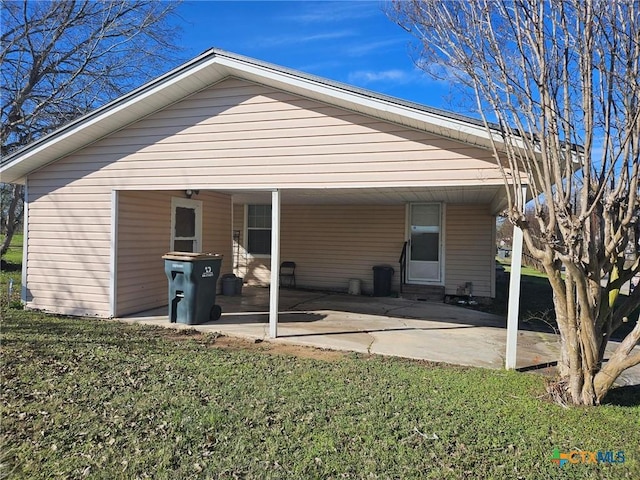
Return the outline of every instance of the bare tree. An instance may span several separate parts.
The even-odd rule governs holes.
[[[640,77],[640,3],[636,0],[551,1],[537,0],[480,0],[471,2],[413,1],[394,1],[391,17],[420,40],[419,64],[427,71],[442,71],[474,93],[476,108],[493,140],[492,145],[509,191],[509,219],[523,230],[527,249],[542,263],[551,283],[562,348],[559,385],[573,404],[598,404],[623,370],[640,363],[640,354],[634,349],[640,338],[640,321],[624,339],[606,363],[603,359],[608,339],[640,303],[640,287],[627,297],[620,296],[620,287],[640,271],[639,257]],[[535,204],[533,219],[527,217],[521,188],[526,186]],[[537,239],[533,236],[534,225],[541,236]]]
[[[169,22],[177,3],[148,0],[11,1],[0,0],[2,26],[0,60],[0,72],[2,87],[0,118],[0,136],[2,156],[43,136],[67,122],[119,96],[166,69],[167,64],[175,61],[176,47],[172,42],[178,30]],[[4,236],[0,249],[0,253],[4,254],[22,217],[22,186],[14,186],[2,210],[2,232]]]

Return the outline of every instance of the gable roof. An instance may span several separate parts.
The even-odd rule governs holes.
[[[72,153],[118,130],[199,91],[230,77],[234,77],[275,88],[332,105],[483,148],[491,148],[489,134],[482,121],[461,115],[403,100],[247,57],[212,48],[186,63],[103,106],[69,123],[5,157],[0,165],[0,173],[3,183],[23,182],[25,176],[47,164]],[[491,135],[498,135],[497,128]]]

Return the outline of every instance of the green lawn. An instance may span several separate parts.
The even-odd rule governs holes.
[[[21,267],[22,259],[22,254],[23,234],[18,234],[13,237],[9,248],[6,254],[2,256],[3,263],[0,272],[0,308],[10,304],[13,307],[20,307],[21,303],[20,298]]]
[[[12,239],[8,251],[2,257],[3,260],[9,263],[14,264],[22,264],[22,254],[23,234],[21,233],[19,234],[15,234]]]
[[[555,319],[552,290],[545,274],[529,267],[523,266],[521,273],[521,290],[519,314],[522,326],[528,325],[532,328],[554,331],[555,325]],[[505,268],[506,275],[496,282],[496,299],[487,310],[500,315],[507,315],[509,284],[510,264],[498,259]]]
[[[0,273],[0,311],[8,306],[18,309],[22,308],[21,295],[21,272],[17,271],[7,272],[4,271]]]
[[[521,327],[557,332],[557,327],[554,310],[552,289],[548,281],[547,275],[530,267],[522,266],[520,306],[519,312]],[[496,300],[488,311],[503,315],[507,314],[508,278],[496,283]],[[612,338],[616,340],[622,340],[633,328],[640,315],[640,308],[637,308],[628,316],[630,320],[613,333]],[[510,265],[499,260],[505,268],[507,276],[510,272]],[[623,302],[626,296],[622,293],[617,301]]]
[[[236,478],[278,479],[325,478],[552,478],[597,479],[640,478],[640,388],[630,387],[614,390],[603,407],[564,409],[545,398],[545,380],[537,375],[446,366],[384,357],[356,355],[318,355],[318,360],[269,353],[269,346],[246,343],[239,348],[218,348],[221,339],[97,320],[57,317],[11,308],[19,305],[19,271],[2,271],[0,282],[2,378],[0,388],[0,478]],[[625,452],[624,464],[568,464],[561,468],[550,460],[555,447],[564,452],[575,450]],[[524,278],[534,308],[544,292],[546,279],[524,274]],[[7,302],[9,280],[14,279],[14,294]],[[20,245],[11,253],[21,259]]]
[[[526,265],[522,265],[521,270],[521,276],[535,277],[547,279],[547,275],[546,274]],[[510,262],[505,262],[504,260],[499,262],[503,264],[507,273],[510,273],[511,269],[511,265]]]
[[[567,479],[640,478],[640,401],[637,389],[617,390],[602,407],[565,409],[545,399],[545,380],[538,375],[447,366],[360,354],[322,356],[312,359],[269,353],[269,344],[247,344],[238,348],[216,348],[222,339],[92,319],[70,319],[5,308],[1,335],[2,369],[1,402],[4,473],[11,478],[254,478],[259,479],[348,478],[426,478]],[[570,449],[624,451],[624,464],[568,464],[561,468],[550,460],[555,447],[564,452]]]

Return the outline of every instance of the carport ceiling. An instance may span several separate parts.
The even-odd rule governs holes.
[[[501,200],[504,196],[504,186],[486,186],[418,188],[355,188],[305,189],[281,189],[281,200],[282,204],[343,204],[370,204],[377,205],[400,204],[420,202],[443,202],[455,204],[491,204],[493,213],[497,213],[506,206]],[[253,191],[235,190],[224,193],[232,193],[234,204],[271,204],[271,193],[267,191]]]

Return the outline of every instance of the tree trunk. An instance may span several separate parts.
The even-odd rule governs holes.
[[[554,302],[560,335],[561,357],[558,365],[559,379],[556,385],[563,385],[567,403],[592,406],[600,404],[618,376],[626,369],[640,362],[640,353],[632,353],[633,349],[640,341],[640,322],[638,322],[632,332],[627,335],[608,361],[604,363],[604,354],[608,336],[602,339],[603,345],[594,343],[594,317],[595,311],[580,309],[581,296],[589,293],[583,289],[575,289],[568,285],[566,289],[568,294],[562,297],[554,293]],[[571,283],[571,275],[568,273],[566,281]]]
[[[640,342],[640,318],[634,328],[625,338],[620,344],[609,360],[594,377],[594,388],[596,403],[600,403],[613,384],[616,378],[626,369],[639,363],[640,361],[640,352],[630,355],[635,346]]]
[[[580,308],[581,302],[579,297],[586,294],[585,290],[580,288],[574,277],[572,266],[567,266],[564,280],[552,263],[546,266],[550,275],[556,318],[560,336],[561,356],[559,360],[558,369],[560,379],[557,384],[563,386],[566,402],[578,405],[592,405],[596,403],[595,389],[593,384],[594,366],[600,364],[599,359],[594,358],[589,336],[591,330],[585,327],[586,323],[593,320],[589,317],[589,312],[582,312]]]
[[[7,251],[11,242],[15,232],[19,225],[22,218],[24,209],[22,208],[23,196],[23,186],[17,184],[13,186],[11,198],[8,208],[6,219],[6,224],[2,226],[6,232],[0,247],[0,255],[4,255]]]
[[[640,305],[640,294],[616,301],[621,286],[640,272],[640,261],[626,262],[628,255],[640,256],[640,143],[637,106],[640,102],[640,50],[630,38],[636,39],[640,26],[640,18],[637,0],[618,1],[613,9],[609,2],[561,2],[562,8],[556,8],[554,1],[506,2],[487,0],[476,2],[444,2],[440,0],[394,1],[394,17],[399,24],[420,39],[420,64],[427,72],[439,70],[436,65],[472,92],[477,114],[482,119],[507,190],[507,211],[511,222],[522,228],[528,251],[543,264],[552,287],[560,337],[559,382],[549,392],[573,404],[598,404],[624,369],[640,363],[640,354],[632,351],[640,336],[640,326],[626,338],[613,356],[603,365],[606,343],[623,318]],[[533,205],[533,214],[528,217],[520,193],[526,184]],[[561,262],[567,273],[560,272]]]

